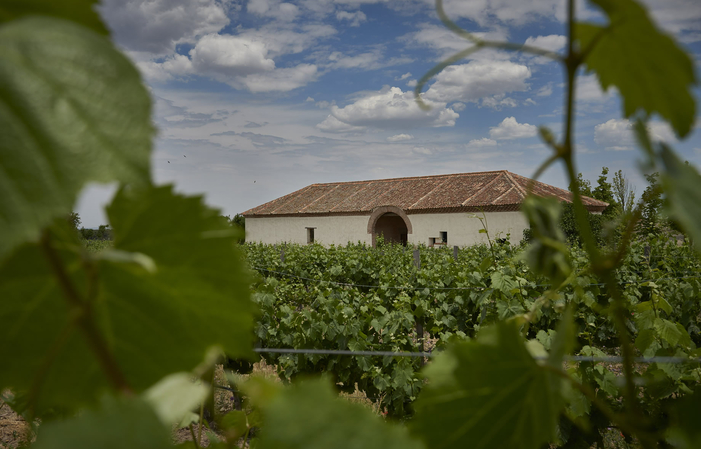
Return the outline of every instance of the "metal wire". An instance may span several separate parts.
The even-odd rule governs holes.
[[[441,352],[404,352],[382,351],[362,351],[340,350],[312,349],[270,348],[255,348],[253,352],[262,353],[289,354],[331,355],[368,356],[414,357],[432,357]],[[701,363],[701,358],[668,357],[664,356],[658,357],[641,357],[633,359],[637,363],[643,363],[647,364],[658,363],[670,363],[674,364],[685,363]],[[604,363],[622,363],[622,357],[618,356],[565,356],[564,361],[581,362]],[[540,360],[544,360],[548,357],[537,356],[533,359]]]

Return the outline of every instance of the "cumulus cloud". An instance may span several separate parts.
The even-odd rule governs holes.
[[[466,144],[467,149],[479,149],[487,147],[493,147],[497,145],[497,143],[495,140],[487,138],[482,138],[480,139],[474,139],[468,142],[467,146]]]
[[[367,20],[366,15],[361,11],[350,12],[346,11],[337,11],[336,16],[337,20],[342,21],[349,21],[350,26],[354,27],[358,27],[363,22]]]
[[[531,72],[526,66],[508,61],[472,61],[466,64],[450,66],[437,75],[435,83],[429,88],[425,95],[427,99],[445,102],[455,101],[468,102],[475,102],[483,98],[496,96],[511,92],[528,90],[529,86],[525,81],[531,76]],[[485,106],[496,106],[504,97],[486,101]],[[509,105],[508,99],[503,105]]]
[[[513,99],[502,94],[489,97],[483,98],[481,102],[481,106],[488,107],[496,110],[500,110],[504,107],[517,107],[517,102]]]
[[[227,12],[231,9],[228,1],[214,0],[104,0],[101,11],[117,42],[130,50],[164,55],[173,52],[177,43],[193,43],[201,36],[219,31],[230,23]]]
[[[564,3],[558,0],[475,0],[471,1],[453,0],[447,0],[444,7],[449,17],[454,18],[469,18],[483,27],[504,24],[512,26],[520,26],[534,22],[541,22],[545,19],[563,21],[566,16],[566,7]],[[577,2],[577,17],[583,19],[590,18],[595,14],[585,6],[583,2]]]
[[[387,141],[392,142],[404,141],[413,139],[414,137],[413,135],[407,134],[398,134],[387,138]]]
[[[203,37],[190,52],[192,64],[198,73],[218,75],[229,77],[243,76],[273,70],[276,62],[267,57],[268,50],[262,42],[258,42],[237,36],[212,34]]]
[[[444,102],[426,100],[431,108],[428,112],[421,110],[416,103],[412,92],[404,92],[398,87],[386,87],[379,91],[371,93],[342,108],[331,106],[331,115],[322,124],[318,125],[319,129],[326,130],[340,122],[353,127],[362,127],[393,128],[397,129],[424,126],[438,127],[449,126],[454,126],[459,114],[448,108]]]
[[[279,0],[249,0],[247,7],[247,12],[263,17],[268,17],[283,21],[294,21],[300,12],[298,7],[291,3],[284,3]]]
[[[633,124],[628,119],[611,119],[604,123],[599,124],[595,126],[595,135],[594,139],[596,143],[607,150],[618,151],[632,150],[636,144],[633,128]],[[676,140],[673,130],[664,122],[649,122],[647,126],[652,139],[667,142],[675,142]]]
[[[508,140],[533,137],[537,134],[537,126],[525,123],[519,124],[514,117],[507,117],[496,127],[491,127],[489,133],[492,138],[498,140]]]
[[[525,45],[532,46],[551,51],[557,52],[564,48],[566,44],[567,40],[566,36],[562,35],[549,35],[545,36],[530,37],[525,40]]]

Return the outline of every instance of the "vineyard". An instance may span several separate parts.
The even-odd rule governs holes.
[[[550,351],[555,330],[567,305],[574,310],[578,356],[603,356],[615,354],[617,343],[615,326],[605,311],[612,305],[601,280],[586,271],[589,264],[585,252],[573,246],[570,253],[575,272],[558,293],[540,301],[552,286],[546,277],[535,274],[524,261],[525,246],[498,245],[461,248],[456,254],[452,248],[419,248],[420,264],[416,263],[413,249],[389,244],[377,250],[360,245],[336,247],[248,244],[246,250],[249,263],[261,276],[253,283],[254,297],[262,312],[256,331],[260,347],[365,351],[420,352],[431,349],[440,350],[454,340],[474,338],[481,328],[529,313],[532,317],[522,334],[540,351]],[[634,242],[614,277],[626,300],[630,330],[640,357],[691,357],[701,340],[701,269],[691,247],[666,237],[655,237]],[[369,397],[377,399],[390,415],[400,417],[411,413],[411,404],[422,388],[419,357],[353,357],[338,355],[264,353],[266,361],[277,366],[281,376],[290,380],[305,374],[330,372],[340,388],[351,392],[356,386]],[[640,367],[642,378],[669,394],[688,392],[701,377],[698,364],[651,363]],[[580,376],[589,376],[590,386],[612,403],[618,395],[616,373],[601,365],[582,364]],[[424,331],[423,341],[416,339],[419,322]],[[588,399],[579,405],[590,411]]]
[[[634,0],[590,0],[606,19],[595,23],[577,21],[575,0],[567,0],[567,46],[563,54],[528,45],[486,40],[456,25],[436,0],[436,14],[450,31],[465,40],[466,48],[440,63],[416,82],[415,101],[424,109],[422,91],[438,72],[485,48],[550,58],[561,65],[566,80],[561,134],[542,126],[538,132],[550,154],[532,175],[536,180],[557,161],[563,164],[572,191],[568,236],[559,224],[564,206],[552,198],[528,196],[521,207],[530,225],[529,242],[513,246],[504,243],[454,250],[381,245],[375,249],[354,245],[344,247],[239,245],[243,235],[199,196],[182,195],[173,185],[155,185],[151,171],[153,129],[151,99],[135,66],[114,45],[91,0],[64,2],[33,0],[0,5],[0,361],[3,417],[8,405],[31,428],[26,443],[40,449],[88,447],[168,448],[174,429],[183,428],[192,438],[179,447],[430,449],[462,447],[531,449],[611,447],[605,436],[619,435],[618,447],[701,448],[700,302],[701,174],[665,143],[652,139],[647,121],[654,115],[668,123],[678,139],[687,137],[696,126],[696,63],[674,39],[659,30],[643,6]],[[584,71],[595,73],[602,89],[616,87],[640,148],[642,173],[656,182],[639,203],[621,212],[612,222],[593,221],[583,205],[576,167],[575,123],[577,78]],[[112,242],[86,245],[67,219],[83,187],[90,182],[117,183],[119,187],[106,210]],[[275,367],[285,383],[220,370],[222,364],[239,371],[261,357]],[[227,414],[210,413],[215,389],[237,394],[237,406]],[[682,239],[639,226],[658,218],[672,226]],[[358,388],[376,408],[355,404],[338,395]]]

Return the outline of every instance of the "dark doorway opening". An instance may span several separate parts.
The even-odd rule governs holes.
[[[407,243],[408,229],[402,217],[394,213],[388,212],[379,217],[377,220],[374,228],[376,237],[383,236],[384,241],[387,243],[392,243],[406,245]]]

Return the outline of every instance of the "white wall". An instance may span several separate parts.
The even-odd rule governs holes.
[[[408,215],[413,227],[413,233],[408,235],[408,243],[429,245],[429,238],[435,237],[439,241],[440,231],[448,231],[448,246],[466,246],[487,242],[486,234],[480,234],[479,230],[483,228],[482,224],[477,216],[486,218],[486,225],[491,239],[504,238],[510,233],[510,240],[512,244],[518,244],[523,237],[523,230],[529,226],[522,212],[489,212],[485,213],[454,213],[432,214],[414,214]]]
[[[367,233],[367,227],[370,216],[338,216],[316,217],[246,217],[246,241],[252,242],[275,243],[283,242],[305,244],[307,243],[307,227],[315,227],[315,241],[324,245],[344,245],[350,242],[361,242],[371,245],[372,241],[371,235]]]
[[[285,242],[307,244],[307,227],[315,227],[315,241],[325,245],[344,245],[349,242],[361,242],[371,245],[372,237],[367,231],[369,215],[356,216],[296,217],[246,217],[246,240],[252,242],[277,243]],[[441,214],[408,214],[414,232],[408,235],[408,243],[428,245],[430,237],[439,239],[441,231],[448,231],[448,245],[468,246],[478,243],[486,243],[486,235],[478,233],[482,226],[477,216],[483,217],[481,213],[445,213]],[[511,244],[517,244],[523,237],[523,230],[529,226],[522,212],[489,212],[484,214],[491,239],[505,238],[507,233],[511,233]]]

